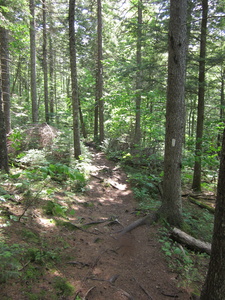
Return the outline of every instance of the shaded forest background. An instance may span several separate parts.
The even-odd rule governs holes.
[[[163,197],[162,185],[166,127],[166,104],[168,100],[168,41],[170,6],[170,1],[98,1],[2,0],[0,4],[1,106],[0,112],[1,132],[0,150],[1,156],[1,168],[8,172],[16,167],[26,168],[34,164],[36,159],[43,164],[42,173],[55,179],[60,174],[66,178],[80,182],[78,189],[83,190],[85,183],[85,167],[80,165],[87,159],[85,146],[93,142],[111,158],[124,164],[136,198],[141,200],[140,206],[142,212],[159,206],[151,201]],[[185,126],[183,139],[182,162],[179,167],[182,171],[182,183],[183,195],[195,193],[193,197],[201,197],[201,191],[209,198],[216,194],[218,172],[220,161],[224,123],[224,84],[225,74],[224,61],[225,57],[224,44],[224,1],[197,1],[188,1],[186,26],[187,32],[185,99]],[[205,208],[214,210],[214,206],[204,202]],[[172,146],[176,145],[176,140],[172,140]],[[187,223],[187,215],[183,215]]]
[[[126,150],[132,145],[135,135],[136,98],[141,94],[140,119],[140,141],[137,141],[142,148],[151,148],[154,152],[162,153],[164,146],[165,124],[165,111],[167,76],[167,57],[168,49],[167,42],[169,11],[167,1],[142,3],[142,22],[138,24],[138,7],[135,1],[117,2],[103,3],[102,12],[103,25],[102,29],[103,51],[103,77],[104,87],[100,102],[104,102],[104,129],[105,133],[104,146],[116,150]],[[10,98],[10,112],[6,117],[7,131],[20,132],[20,127],[28,126],[34,122],[44,122],[62,128],[72,128],[72,112],[70,62],[68,27],[68,1],[60,1],[56,2],[46,1],[35,3],[35,21],[36,77],[36,100],[32,94],[30,54],[30,36],[29,23],[30,11],[27,2],[17,1],[5,1],[5,9],[2,5],[2,21],[6,26],[9,46]],[[203,146],[202,150],[203,164],[212,167],[210,177],[218,165],[217,155],[221,141],[221,127],[223,127],[224,103],[224,62],[223,1],[219,1],[209,6],[207,37],[207,47],[205,92],[204,133],[202,139]],[[75,16],[77,68],[77,74],[82,132],[82,138],[99,139],[99,130],[94,129],[96,120],[95,111],[99,104],[96,100],[98,89],[96,85],[98,53],[97,32],[97,17],[96,4],[88,1],[77,1]],[[201,2],[191,1],[188,8],[188,52],[186,78],[186,122],[183,163],[186,171],[193,167],[195,158],[195,145],[199,79],[199,57],[202,7]],[[137,43],[141,43],[141,61],[137,61]],[[137,88],[137,78],[141,76],[141,83]],[[141,42],[139,39],[141,26]],[[36,103],[32,107],[32,100]]]

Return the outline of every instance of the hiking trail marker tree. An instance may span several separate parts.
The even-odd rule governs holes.
[[[170,7],[169,38],[168,76],[166,112],[166,130],[165,143],[164,166],[163,193],[163,199],[160,211],[167,221],[171,224],[179,227],[182,223],[182,212],[181,189],[181,172],[182,146],[184,134],[185,122],[185,102],[184,98],[185,92],[185,78],[186,62],[187,40],[186,18],[187,16],[187,0],[170,0]]]

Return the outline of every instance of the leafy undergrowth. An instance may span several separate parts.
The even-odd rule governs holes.
[[[1,216],[0,221],[0,262],[1,266],[0,277],[0,284],[13,287],[15,280],[20,282],[20,292],[24,299],[34,300],[43,299],[80,299],[69,279],[59,270],[59,263],[71,260],[70,253],[74,246],[74,240],[61,235],[61,230],[85,230],[82,217],[77,214],[77,208],[82,207],[91,208],[92,203],[82,201],[82,195],[86,190],[86,186],[88,175],[91,169],[91,164],[88,154],[82,158],[79,164],[58,159],[62,154],[50,155],[42,150],[28,150],[17,157],[16,165],[23,168],[12,167],[10,175],[1,174],[0,201]],[[175,272],[180,286],[191,293],[199,295],[204,279],[209,259],[208,255],[192,252],[170,239],[170,233],[165,223],[161,223],[158,238],[171,271]],[[161,187],[162,175],[161,161],[154,155],[143,165],[138,166],[139,155],[135,157],[135,167],[130,156],[125,155],[124,159],[120,159],[133,190],[134,195],[137,201],[136,215],[143,215],[158,209],[161,199]],[[211,242],[213,215],[206,210],[198,207],[183,198],[184,210],[185,231],[199,239]],[[3,295],[1,299],[14,299]],[[15,285],[15,294],[18,287]],[[70,220],[76,220],[75,224]]]
[[[4,183],[3,188],[1,188],[1,212],[0,251],[0,262],[1,266],[0,279],[1,284],[13,285],[15,279],[20,281],[21,290],[19,292],[27,299],[60,299],[75,294],[73,286],[57,271],[57,265],[61,260],[65,260],[65,254],[63,250],[73,246],[66,241],[56,233],[49,236],[46,232],[52,228],[58,227],[62,226],[60,222],[66,221],[70,222],[70,217],[75,216],[75,210],[71,207],[74,201],[74,189],[77,185],[70,186],[65,183],[58,182],[49,175],[45,179],[40,180],[40,174],[25,172],[17,178],[5,175],[1,178]],[[35,282],[43,281],[42,285],[48,284],[51,288],[44,288],[40,291],[35,289]],[[84,188],[84,181],[83,177],[79,177],[79,190]],[[44,278],[47,272],[52,281],[44,283]],[[8,296],[1,295],[1,299],[5,299],[9,300]],[[40,225],[46,229],[45,233],[40,230]],[[64,173],[59,175],[64,177]]]
[[[26,299],[34,300],[39,299],[66,299],[70,296],[75,294],[74,288],[71,284],[58,270],[57,266],[60,261],[66,259],[66,249],[74,246],[70,244],[59,234],[63,222],[70,222],[70,218],[75,216],[74,204],[78,205],[84,205],[74,199],[74,194],[81,194],[86,190],[87,176],[87,169],[85,164],[88,164],[88,156],[82,166],[82,161],[78,164],[72,164],[68,165],[60,162],[52,162],[46,159],[46,154],[44,150],[31,149],[18,155],[13,164],[18,167],[11,167],[10,174],[1,174],[0,201],[0,263],[1,267],[0,274],[0,284],[4,286],[8,286],[12,285],[11,291],[15,282],[20,282],[20,290],[16,291]],[[7,295],[1,294],[1,299],[14,299],[13,293],[10,297]],[[41,283],[42,288],[36,286],[36,282]],[[45,282],[46,273],[48,275],[49,281]],[[39,228],[47,228],[44,231]],[[81,299],[76,296],[76,300]],[[57,232],[52,235],[51,232]]]

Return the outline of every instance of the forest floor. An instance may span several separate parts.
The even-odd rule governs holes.
[[[20,270],[21,274],[18,278],[8,278],[5,283],[0,284],[0,299],[15,300],[55,299],[118,300],[128,299],[143,300],[148,299],[155,300],[178,299],[184,300],[192,299],[187,290],[178,287],[177,274],[170,271],[163,255],[158,235],[159,225],[145,226],[140,227],[120,237],[119,231],[138,218],[134,213],[137,206],[125,174],[119,166],[105,158],[103,153],[92,150],[92,168],[90,180],[84,193],[75,194],[68,199],[67,193],[63,189],[54,193],[53,198],[62,205],[66,203],[76,213],[65,219],[55,216],[47,217],[43,212],[44,199],[39,199],[29,207],[19,221],[11,221],[11,225],[3,229],[0,233],[9,244],[19,244],[23,247],[31,247],[27,253],[31,253],[22,261]],[[16,206],[13,202],[8,205],[8,210],[15,216],[23,214],[24,206],[19,203]],[[57,278],[66,279],[60,282]],[[67,287],[66,282],[71,283]]]

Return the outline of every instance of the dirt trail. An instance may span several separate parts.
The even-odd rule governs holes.
[[[113,163],[105,159],[103,153],[95,153],[93,156],[93,164],[95,168],[89,187],[89,191],[83,200],[88,202],[90,206],[79,211],[80,216],[84,218],[85,222],[97,220],[110,220],[106,222],[90,228],[93,234],[80,232],[76,239],[76,264],[67,269],[72,276],[77,279],[76,284],[80,295],[85,296],[90,300],[115,300],[130,299],[143,300],[147,299],[158,300],[162,300],[174,298],[183,300],[190,299],[187,293],[176,287],[176,275],[169,272],[163,257],[160,251],[160,247],[156,236],[158,227],[154,226],[149,227],[143,226],[121,237],[116,233],[137,218],[131,213],[135,210],[136,204],[131,191],[127,183],[125,173]]]
[[[52,249],[60,249],[61,260],[57,262],[54,270],[47,266],[44,270],[37,266],[34,270],[42,274],[37,280],[20,278],[17,282],[13,280],[7,282],[0,293],[2,299],[25,300],[29,299],[27,289],[33,294],[40,295],[40,291],[45,291],[45,295],[51,295],[51,289],[54,293],[54,276],[60,276],[67,279],[75,288],[74,296],[58,296],[58,299],[74,300],[79,297],[85,300],[121,300],[125,299],[142,300],[191,299],[187,292],[176,286],[176,275],[168,270],[157,240],[157,225],[148,227],[142,226],[122,236],[116,233],[138,218],[133,214],[136,204],[124,173],[115,163],[107,160],[104,155],[93,150],[93,162],[90,181],[86,192],[81,195],[75,195],[70,204],[71,208],[75,210],[75,215],[70,217],[69,223],[83,225],[72,230],[62,226],[56,226],[47,220],[41,209],[45,202],[39,203],[39,208],[33,207],[22,220],[9,228],[8,235],[13,242],[21,241],[20,234],[26,228],[38,233],[42,240]],[[62,193],[55,193],[55,197],[61,202],[65,201],[65,194],[62,189]],[[57,298],[49,296],[35,299],[48,300]],[[29,262],[23,269],[29,268]],[[11,210],[16,206],[12,205]]]

